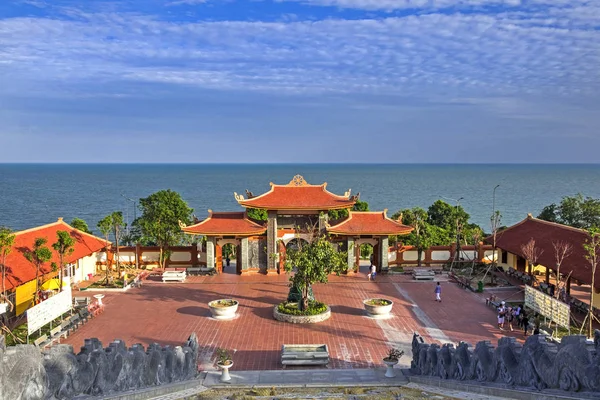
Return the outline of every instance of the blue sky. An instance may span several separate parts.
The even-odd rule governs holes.
[[[600,162],[600,0],[153,0],[1,0],[0,5],[0,162],[501,162]]]

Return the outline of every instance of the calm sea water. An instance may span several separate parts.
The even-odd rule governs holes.
[[[319,184],[328,181],[328,190],[341,195],[351,187],[353,193],[360,192],[360,199],[368,202],[372,210],[389,209],[388,216],[399,209],[420,206],[425,208],[439,198],[456,199],[463,198],[460,203],[471,216],[472,221],[489,230],[489,220],[492,213],[493,189],[499,183],[495,198],[496,207],[503,215],[502,224],[509,225],[518,222],[529,213],[536,215],[545,205],[559,201],[564,196],[580,193],[600,199],[600,165],[371,165],[357,164],[339,165],[323,164],[243,165],[237,164],[215,165],[110,165],[0,164],[0,224],[19,230],[55,221],[59,216],[68,221],[75,217],[83,218],[94,231],[97,221],[110,212],[120,209],[129,221],[133,219],[134,203],[124,198],[139,199],[161,189],[171,189],[180,193],[200,218],[206,216],[208,209],[219,211],[234,211],[242,209],[234,199],[233,192],[245,194],[245,188],[257,195],[269,190],[269,182],[284,184],[289,182],[294,175],[301,173],[309,183]]]

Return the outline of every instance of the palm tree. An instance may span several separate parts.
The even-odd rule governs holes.
[[[57,231],[57,242],[52,245],[53,249],[58,253],[59,257],[59,291],[62,292],[64,271],[64,257],[73,254],[75,241],[70,235],[67,231]]]
[[[36,269],[36,291],[34,296],[34,300],[36,304],[39,302],[39,274],[42,267],[44,263],[48,262],[52,257],[52,252],[44,245],[48,242],[46,238],[36,238],[33,245],[33,249],[29,250],[29,249],[24,252],[24,255],[27,260],[33,264]]]
[[[5,283],[6,277],[6,257],[11,251],[14,244],[15,236],[12,232],[10,228],[4,227],[0,227],[0,256],[1,278],[1,285],[0,301],[5,301],[10,304],[6,295],[6,287]],[[11,311],[12,309],[12,303],[11,305]]]

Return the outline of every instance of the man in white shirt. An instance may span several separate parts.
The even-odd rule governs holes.
[[[502,301],[500,307],[499,306],[497,310],[498,312],[497,320],[498,322],[498,328],[501,330],[503,330],[503,326],[505,321],[505,317],[506,311],[505,303],[506,302]]]

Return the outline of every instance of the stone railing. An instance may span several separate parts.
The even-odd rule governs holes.
[[[594,344],[587,344],[585,336],[568,336],[563,338],[560,344],[547,342],[544,335],[534,335],[529,337],[523,345],[516,342],[515,338],[505,337],[498,340],[498,346],[494,348],[489,341],[479,341],[473,350],[469,344],[462,342],[455,348],[453,344],[425,344],[418,333],[414,334],[412,344],[413,359],[411,363],[411,373],[416,375],[435,376],[443,379],[466,380],[473,380],[481,382],[495,382],[514,387],[533,388],[538,390],[559,388],[568,391],[587,391],[596,392],[600,391],[600,330],[596,330]]]
[[[82,394],[97,396],[193,379],[197,374],[198,341],[194,332],[183,346],[170,347],[151,344],[147,349],[138,343],[128,349],[123,341],[117,339],[104,349],[99,339],[86,339],[80,353],[76,355],[71,345],[57,345],[44,352],[32,345],[5,346],[4,337],[0,334],[0,400],[18,400],[69,399]]]

